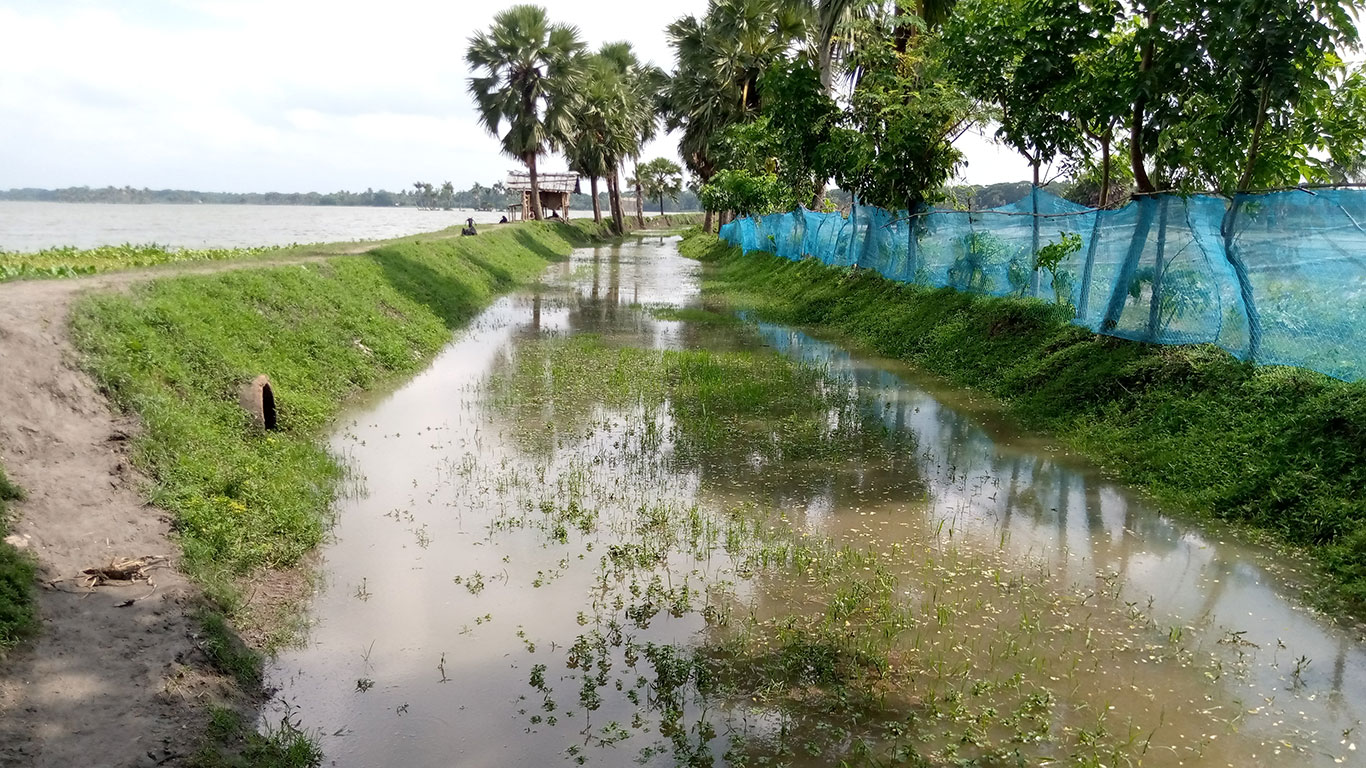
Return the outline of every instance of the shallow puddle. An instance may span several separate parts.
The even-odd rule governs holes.
[[[1046,440],[1020,434],[990,407],[890,361],[864,359],[791,329],[744,322],[704,310],[700,266],[679,256],[669,238],[580,251],[548,271],[542,286],[503,299],[478,318],[424,373],[349,420],[332,445],[353,466],[354,494],[340,502],[307,647],[281,654],[270,673],[280,703],[320,734],[329,761],[339,766],[552,764],[823,765],[926,758],[937,763],[1110,765],[1360,765],[1355,741],[1366,704],[1362,643],[1304,609],[1295,598],[1303,577],[1294,564],[1213,527],[1174,520]]]

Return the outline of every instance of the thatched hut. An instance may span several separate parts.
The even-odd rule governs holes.
[[[570,195],[581,193],[578,174],[568,173],[538,173],[538,182],[541,206],[545,215],[549,216],[551,211],[557,211],[565,220],[569,218]],[[521,193],[521,205],[515,204],[509,207],[509,221],[532,217],[531,187],[529,173],[524,171],[510,171],[505,186],[509,192]]]

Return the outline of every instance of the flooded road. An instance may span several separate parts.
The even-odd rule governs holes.
[[[1366,705],[1366,647],[1295,600],[1307,576],[1280,556],[1216,528],[1175,520],[1048,441],[1020,433],[990,406],[890,361],[863,358],[792,329],[745,322],[707,309],[700,264],[681,258],[668,238],[649,239],[578,252],[532,288],[495,303],[419,377],[350,417],[332,443],[354,472],[353,493],[340,503],[306,647],[280,654],[269,680],[336,765],[823,765],[926,758],[930,763],[1243,766],[1364,764],[1356,744]]]

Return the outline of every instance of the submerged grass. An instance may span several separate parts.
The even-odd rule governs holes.
[[[870,271],[834,269],[813,260],[793,262],[762,253],[745,254],[709,235],[694,232],[679,246],[685,255],[715,263],[707,289],[733,306],[779,322],[819,327],[845,335],[883,355],[903,359],[958,383],[996,395],[1028,426],[1048,431],[1170,505],[1271,531],[1285,541],[1310,547],[1333,581],[1324,595],[1351,603],[1340,608],[1359,613],[1366,604],[1366,495],[1366,382],[1347,384],[1307,370],[1248,365],[1211,346],[1158,347],[1097,335],[1072,325],[1065,309],[1035,301],[991,297],[896,283]]]
[[[244,620],[242,585],[256,573],[293,566],[320,542],[328,523],[328,510],[343,471],[316,441],[347,397],[418,370],[461,326],[500,292],[535,277],[549,260],[571,251],[573,232],[556,226],[532,224],[506,228],[475,238],[406,241],[321,263],[162,279],[136,288],[130,295],[98,295],[83,300],[74,311],[73,336],[91,372],[117,405],[138,414],[145,428],[133,447],[135,458],[155,481],[150,500],[172,513],[188,571],[234,621]],[[269,432],[256,428],[237,404],[238,387],[262,372],[272,377],[279,429]]]
[[[959,548],[943,530],[908,544],[823,534],[792,494],[749,504],[709,498],[770,461],[774,470],[819,466],[822,484],[844,464],[869,472],[900,454],[876,420],[859,417],[872,410],[829,371],[764,350],[747,353],[616,348],[595,336],[550,336],[524,341],[483,387],[494,417],[518,435],[553,435],[548,445],[524,445],[535,469],[502,461],[485,476],[474,461],[462,468],[460,486],[494,489],[500,502],[481,498],[477,506],[502,510],[488,521],[490,542],[531,534],[568,568],[593,567],[592,585],[545,598],[583,600],[576,636],[516,634],[528,654],[549,653],[527,661],[529,690],[522,710],[530,731],[567,725],[566,757],[576,763],[619,762],[621,745],[647,743],[637,754],[643,764],[664,755],[676,765],[1137,765],[1149,748],[1198,753],[1205,733],[1217,739],[1237,726],[1222,720],[1206,680],[1213,665],[1123,598],[1117,581],[1069,585],[1040,563]],[[1154,742],[1162,715],[1143,706],[1107,706],[1096,686],[1116,672],[1132,683],[1135,663],[1191,675],[1202,714],[1182,724],[1199,730],[1188,739],[1166,731]],[[1167,688],[1163,706],[1181,711],[1186,691]],[[531,588],[552,590],[559,575],[537,572]],[[496,602],[506,587],[490,583]]]
[[[7,543],[0,541],[0,659],[11,648],[34,631],[37,625],[34,603],[33,586],[36,573],[31,559],[24,553]],[[9,508],[8,502],[24,500],[24,491],[11,481],[0,466],[0,540],[8,535]]]

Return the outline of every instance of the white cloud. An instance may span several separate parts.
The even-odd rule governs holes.
[[[0,180],[0,186],[124,185],[238,191],[294,191],[406,187],[417,179],[450,180],[460,187],[497,180],[516,162],[501,155],[497,140],[478,127],[466,89],[465,42],[473,32],[487,28],[495,13],[512,2],[474,3],[392,0],[387,3],[308,0],[159,0],[114,4],[89,0],[12,0],[0,9]],[[575,25],[591,48],[615,40],[630,40],[642,57],[667,68],[673,63],[663,29],[676,17],[705,11],[705,0],[652,4],[629,0],[548,0],[545,4],[553,20]],[[973,149],[968,179],[997,174],[1019,179],[988,150]],[[645,157],[676,156],[676,139],[665,135],[646,149]],[[563,169],[562,158],[546,158],[546,169]]]

